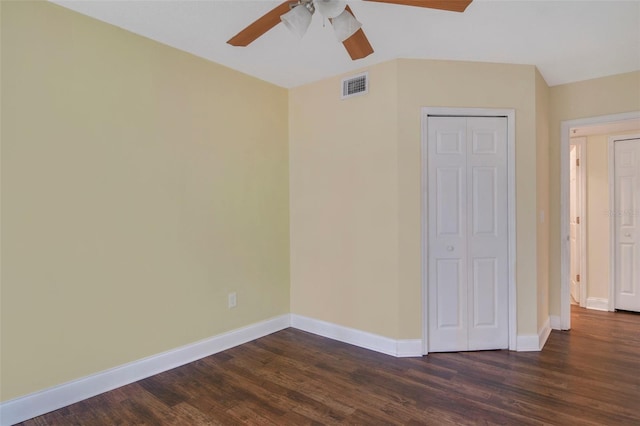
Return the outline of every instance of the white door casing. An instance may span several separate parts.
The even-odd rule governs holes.
[[[427,138],[428,160],[428,341],[428,351],[449,351],[509,348],[509,237],[507,170],[507,119],[503,117],[429,117]]]
[[[617,137],[613,139],[613,197],[612,210],[610,215],[613,226],[613,262],[611,263],[613,271],[614,308],[640,312],[640,137],[632,138]]]

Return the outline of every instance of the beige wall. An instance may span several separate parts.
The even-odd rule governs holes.
[[[287,91],[45,2],[1,2],[2,18],[2,213],[1,400],[6,400],[148,356],[271,317],[289,312],[288,161]],[[238,292],[238,307],[230,311],[226,305],[229,291]]]
[[[512,108],[516,110],[516,181],[517,249],[518,253],[516,274],[517,298],[517,334],[537,333],[537,304],[530,301],[537,300],[536,227],[536,169],[535,70],[534,66],[440,61],[399,60],[399,172],[400,274],[401,310],[403,317],[401,326],[404,333],[401,337],[420,337],[421,309],[420,300],[420,108],[424,106]]]
[[[587,242],[587,297],[594,297],[608,299],[609,265],[609,218],[608,213],[609,205],[608,166],[608,143],[606,135],[595,135],[587,137],[586,149],[587,153],[586,172],[587,182],[586,186],[587,218]]]
[[[291,248],[291,311],[295,313],[395,338],[399,332],[398,316],[397,129],[397,66],[394,61],[369,68],[370,90],[368,95],[340,100],[340,76],[290,90],[290,168]]]
[[[540,331],[549,317],[549,255],[548,251],[549,239],[549,121],[549,87],[537,69],[536,72],[536,159],[537,219],[537,277],[538,281],[537,302],[537,326]]]
[[[517,166],[517,266],[518,333],[535,334],[538,328],[537,314],[538,281],[537,275],[536,172],[536,79],[534,66],[416,60],[399,60],[370,67],[371,94],[341,102],[338,91],[340,78],[330,79],[290,90],[291,295],[292,312],[399,339],[416,339],[422,336],[421,278],[420,111],[425,106],[513,108],[516,112]]]
[[[516,260],[517,312],[517,334],[531,334],[537,332],[537,304],[530,302],[537,300],[536,164],[536,107],[535,66],[419,60],[399,60],[399,89],[398,104],[399,136],[398,147],[399,169],[399,205],[400,304],[402,338],[419,337],[421,332],[420,239],[420,110],[422,106],[512,108],[516,110],[516,202],[517,230],[516,234],[518,255]]]
[[[555,86],[550,89],[550,148],[549,152],[550,164],[550,198],[549,283],[550,291],[549,298],[551,315],[560,315],[560,127],[562,121],[636,111],[640,111],[640,72],[628,73],[563,85]]]

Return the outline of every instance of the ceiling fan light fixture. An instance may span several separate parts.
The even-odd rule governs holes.
[[[300,38],[302,38],[306,32],[312,20],[312,14],[308,8],[303,5],[299,5],[294,7],[288,12],[280,17],[281,20],[288,29]]]
[[[332,19],[338,16],[344,11],[346,7],[346,3],[342,1],[338,0],[315,0],[315,8],[326,18]]]
[[[336,36],[341,43],[357,32],[362,26],[362,25],[348,10],[344,10],[341,14],[334,18],[333,18],[331,22],[335,32]]]

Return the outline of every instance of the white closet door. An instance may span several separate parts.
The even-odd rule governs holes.
[[[454,117],[430,117],[428,123],[428,201],[429,207],[428,226],[429,239],[428,246],[429,352],[508,348],[508,255],[506,118]]]
[[[507,170],[507,133],[506,118],[467,118],[467,131],[469,142],[467,153],[468,208],[468,259],[469,271],[468,278],[469,296],[468,323],[469,329],[468,336],[469,350],[496,349],[508,348],[508,243]]]
[[[428,201],[429,208],[428,225],[429,242],[428,247],[429,258],[428,262],[429,352],[468,350],[467,337],[467,273],[467,172],[466,168],[467,144],[466,118],[430,118],[428,122]]]
[[[640,311],[640,227],[639,223],[640,217],[640,139],[616,141],[614,145],[615,183],[614,193],[615,205],[615,293],[615,308],[633,311]]]

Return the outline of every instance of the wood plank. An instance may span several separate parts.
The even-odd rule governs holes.
[[[30,420],[21,424],[32,425],[177,424],[229,425],[242,424],[421,424],[448,425],[473,423],[533,425],[546,424],[617,425],[640,424],[640,315],[629,313],[608,313],[572,307],[573,330],[566,332],[553,331],[543,351],[522,353],[495,351],[432,354],[421,358],[396,358],[293,329],[288,329]]]
[[[266,13],[250,24],[226,42],[229,44],[235,46],[245,47],[267,32],[282,21],[280,17],[290,11],[290,4],[296,2],[285,1]]]
[[[418,7],[437,9],[456,12],[464,12],[472,1],[473,0],[365,0],[370,1],[388,3],[399,5]]]

